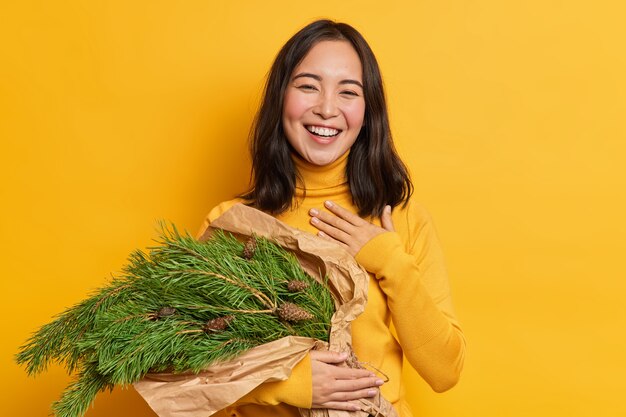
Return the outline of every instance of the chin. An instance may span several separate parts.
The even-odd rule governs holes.
[[[334,155],[322,155],[318,156],[314,156],[306,158],[305,159],[312,164],[318,166],[323,166],[328,165],[334,162],[338,159],[338,157]]]

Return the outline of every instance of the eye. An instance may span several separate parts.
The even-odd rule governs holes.
[[[305,91],[316,91],[317,89],[314,85],[308,84],[303,84],[296,87],[299,89]]]
[[[360,95],[356,92],[351,90],[344,90],[343,92],[342,90],[340,94],[350,96],[358,97]]]

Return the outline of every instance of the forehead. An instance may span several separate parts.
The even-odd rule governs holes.
[[[343,79],[347,78],[362,81],[362,67],[360,59],[356,51],[350,42],[341,40],[333,40],[331,41],[322,41],[313,46],[294,70],[293,76],[303,72],[310,73],[321,76],[323,79],[330,78],[339,78]]]

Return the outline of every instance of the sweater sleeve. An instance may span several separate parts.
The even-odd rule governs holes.
[[[388,305],[403,351],[409,362],[434,391],[443,392],[453,387],[458,381],[464,360],[465,346],[465,339],[456,319],[451,300],[448,279],[439,242],[430,217],[424,209],[418,206],[411,206],[393,218],[398,230],[403,230],[403,236],[396,232],[389,232],[379,235],[367,243],[356,255],[356,259],[364,268],[375,276],[387,298]]]
[[[295,407],[310,409],[312,405],[312,399],[311,362],[309,354],[294,367],[289,378],[283,381],[267,382],[257,387],[252,391],[237,401],[234,406],[249,404],[270,405],[278,405],[282,403],[288,404]]]
[[[236,402],[231,406],[235,407],[247,404],[272,405],[276,405],[283,403],[296,407],[303,408],[311,408],[312,402],[312,376],[310,355],[308,355],[294,367],[289,378],[283,381],[268,382],[260,385]],[[213,221],[240,200],[231,200],[219,205],[212,210],[206,218],[196,236],[198,239],[202,236]]]

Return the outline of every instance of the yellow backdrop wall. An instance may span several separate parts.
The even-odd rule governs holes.
[[[2,324],[2,414],[9,416],[44,416],[70,379],[57,366],[33,380],[13,362],[13,355],[31,332],[105,282],[110,272],[118,271],[130,250],[151,244],[156,219],[167,219],[194,232],[211,206],[246,187],[249,169],[245,141],[267,69],[281,44],[300,27],[320,16],[349,22],[365,33],[380,61],[388,90],[394,136],[415,180],[417,198],[431,210],[446,251],[456,306],[470,345],[461,384],[446,394],[434,394],[414,375],[408,375],[410,400],[417,416],[626,416],[622,394],[626,346],[624,305],[626,210],[626,106],[625,3],[621,1],[415,1],[397,2],[320,0],[310,4],[290,1],[79,1],[47,2],[30,0],[0,4],[0,200]],[[135,391],[117,389],[111,394],[101,394],[87,416],[153,416]]]

